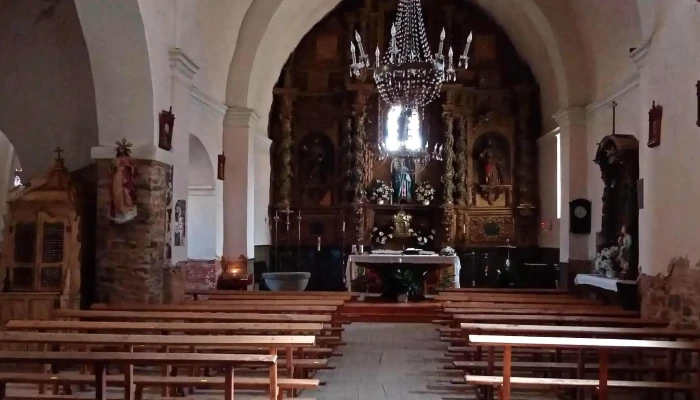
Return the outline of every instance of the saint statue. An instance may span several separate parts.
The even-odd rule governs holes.
[[[112,202],[111,207],[110,217],[116,224],[123,224],[132,220],[137,216],[137,208],[135,204],[136,194],[136,190],[134,181],[135,173],[135,169],[131,163],[130,157],[132,144],[124,139],[121,142],[117,141],[116,155],[111,168],[112,177],[111,194],[111,198]]]
[[[404,159],[396,159],[392,161],[393,177],[394,201],[395,204],[406,203],[410,203],[412,200],[412,189],[413,181],[408,167]]]
[[[630,256],[632,244],[632,237],[627,231],[626,225],[622,225],[621,229],[621,233],[618,239],[618,243],[620,250],[618,258],[623,275],[627,273],[629,268]]]
[[[491,139],[487,139],[487,143],[486,147],[479,156],[479,160],[483,163],[484,183],[487,185],[500,185],[502,180],[501,169],[502,160],[497,157],[494,151],[493,143]]]

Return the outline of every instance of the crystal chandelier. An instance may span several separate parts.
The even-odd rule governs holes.
[[[351,76],[359,77],[367,70],[373,69],[375,82],[381,97],[388,105],[402,106],[404,110],[414,110],[421,113],[423,107],[438,97],[443,82],[456,81],[456,72],[453,62],[453,51],[450,46],[446,59],[443,53],[445,31],[443,27],[438,51],[434,56],[431,52],[428,43],[422,14],[420,0],[400,0],[396,22],[392,26],[389,47],[383,59],[378,46],[375,53],[375,63],[372,67],[368,56],[365,52],[359,32],[354,32],[357,46],[351,41],[352,64],[350,68]],[[468,53],[472,38],[470,33],[463,53],[460,57],[459,68],[468,68]],[[356,54],[359,49],[359,60]]]

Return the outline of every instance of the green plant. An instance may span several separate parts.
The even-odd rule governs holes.
[[[444,290],[450,288],[454,286],[455,276],[454,274],[448,273],[443,273],[440,277],[440,278],[436,286],[437,290]]]
[[[416,297],[419,291],[419,284],[418,280],[413,272],[409,270],[396,270],[395,277],[397,281],[398,288],[402,293],[406,293],[409,299],[412,299]]]

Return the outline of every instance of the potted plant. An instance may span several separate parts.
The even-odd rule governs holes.
[[[610,278],[616,278],[620,270],[621,270],[618,259],[620,252],[620,248],[617,246],[610,246],[610,247],[601,249],[601,250],[596,256],[594,262],[595,272],[606,276]]]
[[[417,297],[419,290],[418,280],[413,272],[409,270],[396,270],[395,276],[397,283],[399,291],[398,302],[405,303],[409,300],[414,299]]]
[[[451,273],[449,273],[443,272],[441,275],[436,287],[439,290],[443,290],[454,287],[455,275]]]
[[[431,186],[429,182],[423,180],[416,189],[416,199],[424,205],[429,205],[434,198],[435,193],[435,189]]]
[[[377,204],[381,205],[391,200],[391,196],[393,193],[393,188],[384,182],[380,180],[375,180],[373,184],[369,190],[369,199]]]

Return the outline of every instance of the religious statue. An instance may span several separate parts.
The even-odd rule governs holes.
[[[132,143],[126,141],[126,138],[116,142],[116,155],[111,168],[112,179],[111,192],[111,198],[112,202],[111,206],[110,217],[116,224],[123,224],[132,220],[137,216],[137,208],[135,204],[136,196],[136,190],[134,181],[135,175],[135,169],[131,162],[131,151]]]
[[[399,158],[392,161],[393,182],[394,196],[394,203],[398,204],[402,203],[410,203],[412,199],[413,180],[409,168],[406,164],[406,160]]]
[[[410,237],[410,229],[412,218],[412,216],[404,211],[405,210],[401,210],[393,216],[394,228],[394,235],[397,237]]]
[[[630,258],[632,243],[632,237],[627,231],[626,225],[622,225],[621,230],[620,236],[618,238],[618,245],[620,248],[620,250],[618,258],[622,272],[623,278],[627,273],[628,275]]]
[[[479,160],[481,160],[483,167],[484,179],[484,183],[491,186],[500,185],[502,180],[501,167],[502,160],[495,154],[493,143],[491,139],[487,139],[486,147],[479,156]]]

